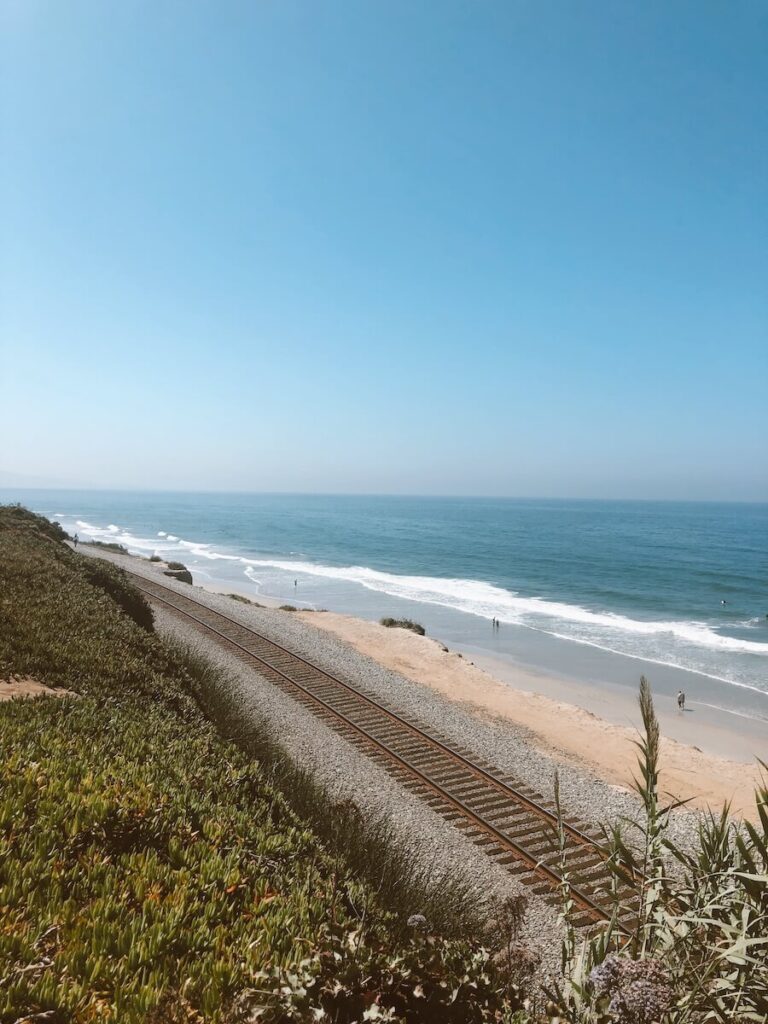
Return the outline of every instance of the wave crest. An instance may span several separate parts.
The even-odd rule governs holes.
[[[361,566],[335,567],[300,561],[257,559],[242,559],[249,565],[311,575],[357,583],[369,589],[396,597],[445,607],[486,618],[496,617],[504,623],[545,628],[547,619],[576,624],[592,629],[642,636],[671,635],[687,643],[715,650],[768,655],[768,644],[721,635],[704,622],[637,620],[612,612],[596,612],[581,606],[534,597],[522,597],[516,592],[503,589],[483,581],[389,574]]]
[[[184,539],[161,530],[153,538],[141,538],[111,523],[107,528],[94,526],[85,520],[76,519],[77,528],[92,538],[118,541],[134,553],[179,552],[211,562],[222,561],[242,564],[246,575],[255,585],[261,585],[253,569],[269,569],[352,583],[395,598],[446,608],[487,619],[494,617],[507,624],[525,626],[565,640],[588,644],[621,654],[685,668],[693,655],[692,649],[714,653],[768,656],[768,643],[721,634],[711,625],[703,621],[644,620],[540,597],[527,597],[480,580],[392,574],[363,566],[337,567],[295,559],[253,558],[216,551],[208,544]],[[752,619],[736,625],[754,627],[762,620]],[[683,646],[673,656],[672,644]],[[703,666],[693,670],[707,673]]]

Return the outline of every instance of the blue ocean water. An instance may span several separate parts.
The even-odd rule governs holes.
[[[502,621],[504,651],[535,667],[609,675],[630,658],[633,681],[646,664],[671,687],[679,681],[675,673],[696,673],[710,704],[768,719],[768,504],[739,504],[493,499],[5,490],[0,501],[18,501],[57,520],[84,539],[116,540],[134,552],[184,560],[199,581],[229,584],[244,592],[278,597],[300,605],[329,608],[373,618],[385,614],[407,614],[425,623],[434,635],[497,652],[501,641],[488,629],[492,616]]]

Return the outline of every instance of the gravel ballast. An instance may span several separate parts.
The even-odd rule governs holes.
[[[363,812],[389,816],[395,834],[440,874],[461,871],[481,893],[503,898],[523,893],[530,899],[521,941],[541,957],[541,975],[555,974],[559,968],[561,930],[556,911],[535,897],[434,811],[296,701],[172,613],[155,608],[156,626],[226,670],[228,693],[223,695],[245,720],[268,720],[285,750],[338,799],[352,799]],[[330,634],[287,612],[244,603],[162,576],[163,567],[139,558],[81,547],[85,554],[106,558],[132,572],[145,576],[263,633],[341,679],[359,687],[407,717],[468,750],[550,799],[557,769],[565,817],[593,823],[640,817],[640,803],[634,795],[601,781],[582,769],[553,759],[535,748],[524,730],[511,723],[490,720],[378,664]],[[669,836],[686,849],[693,846],[698,828],[698,814],[675,813]]]

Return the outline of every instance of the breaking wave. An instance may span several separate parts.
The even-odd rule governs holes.
[[[133,553],[169,557],[180,555],[195,573],[195,563],[212,578],[216,578],[215,562],[238,565],[254,587],[268,589],[263,577],[280,573],[351,584],[394,598],[448,609],[489,620],[494,617],[506,624],[523,626],[562,640],[585,644],[617,654],[694,671],[731,684],[765,693],[762,685],[750,686],[726,659],[731,655],[768,657],[768,643],[720,632],[714,624],[697,620],[643,619],[536,596],[526,596],[481,580],[395,574],[361,566],[335,566],[288,558],[258,558],[216,550],[209,544],[185,539],[162,530],[151,537],[140,537],[119,526],[98,527],[82,519],[69,518],[69,531],[79,530],[81,538],[119,542]],[[739,630],[760,633],[763,622],[755,618],[734,624]]]
[[[559,623],[572,623],[592,629],[642,636],[671,636],[691,644],[714,650],[768,655],[768,644],[721,635],[703,622],[640,620],[609,612],[596,612],[580,606],[533,597],[523,597],[516,593],[481,581],[390,574],[364,567],[334,567],[299,561],[242,559],[250,565],[275,568],[291,573],[300,573],[357,583],[367,588],[400,598],[441,606],[487,618],[495,617],[508,624],[541,625],[546,618]]]

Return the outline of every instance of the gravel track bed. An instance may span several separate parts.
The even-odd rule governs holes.
[[[566,817],[579,818],[586,822],[613,822],[626,817],[638,819],[641,809],[640,801],[634,794],[600,780],[587,770],[557,759],[536,748],[528,730],[513,723],[484,716],[384,667],[326,631],[314,627],[292,613],[270,608],[260,608],[196,587],[190,592],[189,586],[163,576],[153,564],[135,558],[115,556],[124,567],[156,579],[171,588],[264,633],[345,681],[362,688],[415,721],[425,725],[459,745],[463,745],[536,790],[545,798],[552,799],[555,770],[559,772],[562,803]],[[699,812],[678,811],[673,816],[669,836],[684,848],[691,849],[695,840],[700,816]]]
[[[129,570],[145,576],[265,634],[345,681],[361,687],[385,703],[531,786],[546,798],[551,797],[555,770],[559,771],[562,802],[566,816],[592,823],[639,817],[639,801],[634,795],[600,781],[586,771],[548,756],[533,746],[529,732],[511,723],[488,719],[376,663],[339,639],[286,612],[269,608],[260,608],[165,577],[156,565],[133,557],[86,549],[84,553],[105,557]],[[227,670],[229,695],[243,715],[271,721],[280,742],[298,762],[311,770],[334,795],[354,800],[362,809],[391,817],[394,832],[439,872],[460,869],[481,891],[502,897],[526,890],[462,835],[367,757],[300,705],[197,630],[166,611],[156,610],[157,627],[185,642]],[[556,912],[531,895],[522,941],[542,957],[540,976],[559,973],[560,935]],[[680,812],[674,814],[669,836],[685,848],[691,848],[697,834],[699,814]]]
[[[560,934],[556,911],[538,899],[445,820],[371,760],[304,707],[221,647],[215,640],[207,638],[191,623],[186,623],[167,610],[155,606],[156,630],[180,642],[225,670],[224,683],[228,690],[221,695],[245,722],[267,722],[282,748],[301,766],[307,768],[335,800],[352,800],[362,811],[389,819],[395,841],[407,846],[436,876],[459,875],[469,880],[479,899],[498,899],[523,895],[530,900],[519,942],[533,951],[540,962],[539,973],[541,979],[559,974]]]

